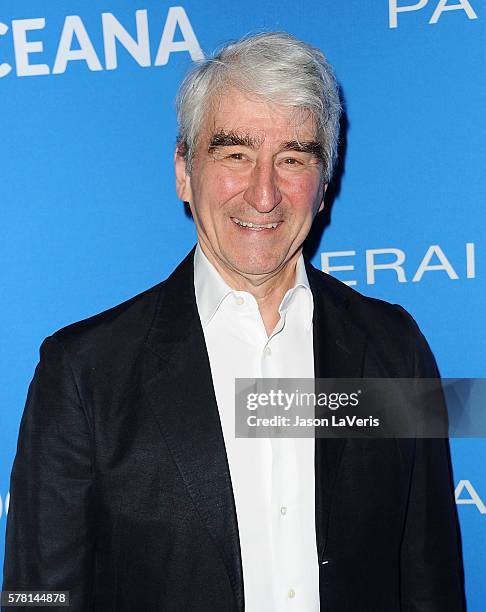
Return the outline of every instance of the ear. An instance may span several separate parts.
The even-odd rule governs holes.
[[[321,212],[324,208],[324,204],[325,194],[327,190],[328,186],[328,184],[326,183],[323,188],[323,195],[322,200],[319,207],[318,212]]]
[[[176,183],[176,191],[180,200],[190,203],[192,202],[192,193],[190,180],[190,176],[186,170],[186,161],[179,148],[177,146],[174,155],[174,159]]]

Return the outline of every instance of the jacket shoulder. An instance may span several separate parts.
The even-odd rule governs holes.
[[[364,295],[330,275],[312,267],[310,275],[315,286],[320,288],[336,306],[346,309],[346,315],[367,337],[371,346],[381,355],[391,355],[400,356],[404,363],[408,363],[406,370],[416,375],[435,377],[437,373],[436,363],[429,346],[419,327],[411,314],[400,305]]]
[[[85,373],[91,377],[95,375],[114,380],[125,377],[135,368],[142,351],[147,344],[151,332],[156,326],[160,313],[164,308],[178,318],[180,295],[193,285],[193,263],[194,249],[191,251],[165,280],[116,306],[83,320],[64,327],[48,337],[41,348],[41,361],[49,346],[62,348],[63,358],[67,358],[73,372]],[[175,324],[168,315],[161,325]]]
[[[404,331],[417,331],[418,327],[411,315],[400,305],[364,295],[358,291],[332,276],[313,267],[312,272],[313,282],[318,285],[337,303],[341,302],[348,307],[350,316],[357,318],[366,327],[375,324],[395,327]]]
[[[65,351],[73,357],[89,353],[94,354],[99,353],[104,355],[108,351],[114,355],[118,349],[126,354],[130,347],[143,342],[152,324],[164,286],[164,281],[113,307],[87,318],[64,327],[53,333],[51,337],[64,347]]]

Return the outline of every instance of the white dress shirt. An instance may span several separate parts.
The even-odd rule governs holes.
[[[302,612],[317,612],[319,608],[319,583],[315,525],[314,438],[235,438],[235,378],[314,378],[313,339],[312,319],[313,302],[302,255],[297,264],[295,286],[286,293],[279,307],[280,321],[268,338],[255,298],[248,292],[231,290],[197,245],[194,261],[196,302],[205,338],[228,460],[236,507],[242,560],[246,611],[251,612],[283,612],[287,610]]]

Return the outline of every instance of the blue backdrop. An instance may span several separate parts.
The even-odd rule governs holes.
[[[402,304],[414,315],[429,340],[444,377],[486,377],[483,357],[486,335],[482,320],[486,295],[483,240],[486,223],[484,175],[486,86],[486,8],[483,0],[333,0],[248,0],[244,2],[181,0],[180,6],[161,0],[103,2],[3,0],[0,6],[0,158],[2,330],[0,357],[4,379],[0,389],[0,551],[8,506],[9,477],[23,405],[42,339],[60,327],[114,305],[163,279],[196,241],[194,227],[175,195],[172,160],[176,131],[173,102],[178,83],[191,62],[223,42],[260,29],[283,29],[323,49],[336,69],[346,107],[346,128],[343,132],[344,161],[331,198],[330,223],[313,246],[313,262],[365,293]],[[462,532],[469,611],[478,612],[486,606],[486,485],[484,440],[452,440],[454,478]]]

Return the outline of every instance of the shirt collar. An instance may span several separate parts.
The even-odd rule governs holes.
[[[231,293],[232,289],[225,282],[214,267],[209,261],[198,243],[194,255],[194,280],[196,300],[198,311],[202,326],[205,327],[210,321],[227,295]]]
[[[194,281],[196,300],[198,310],[202,326],[205,327],[215,315],[224,299],[234,291],[223,279],[205,255],[198,242],[194,256]],[[307,329],[311,328],[313,315],[313,298],[305,268],[304,258],[301,253],[296,266],[296,277],[294,287],[287,291],[279,307],[279,313],[283,316],[287,312],[296,295],[300,293],[304,294],[306,299],[304,323]]]
[[[289,308],[291,303],[294,301],[297,294],[303,294],[306,301],[305,304],[304,316],[305,316],[304,324],[308,329],[312,325],[313,311],[313,298],[305,268],[305,265],[303,255],[301,254],[297,262],[295,283],[293,287],[287,291],[279,307],[279,314],[284,315]]]

